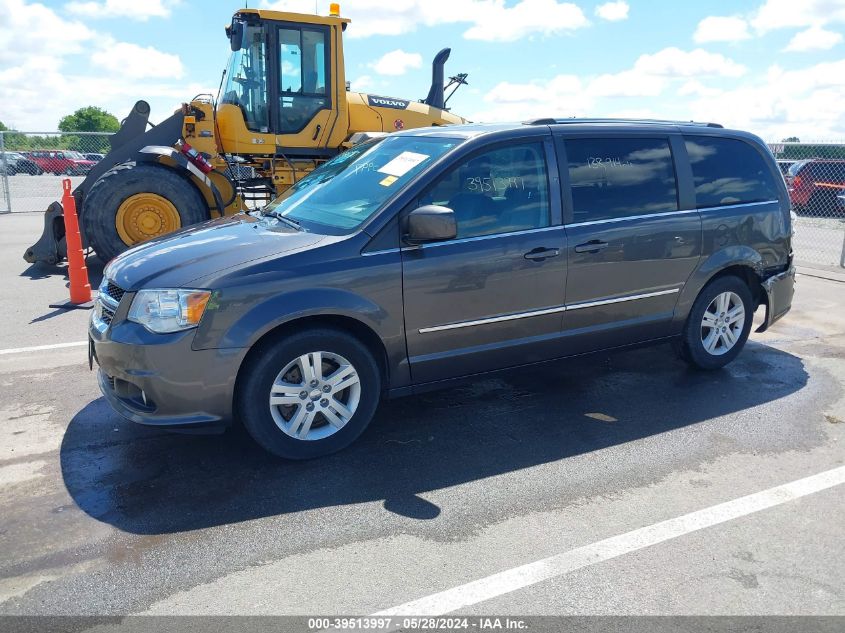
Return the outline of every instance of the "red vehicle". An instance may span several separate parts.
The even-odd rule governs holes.
[[[36,150],[25,153],[27,157],[34,162],[46,173],[71,176],[87,174],[97,162],[86,159],[80,152],[66,150]]]
[[[786,181],[792,205],[796,213],[811,213],[815,215],[831,215],[839,213],[839,206],[836,197],[845,190],[845,160],[839,159],[805,159],[797,162],[790,166],[786,175]]]

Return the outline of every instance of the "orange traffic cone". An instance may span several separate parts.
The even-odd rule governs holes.
[[[68,270],[70,285],[70,301],[63,304],[50,305],[51,307],[76,308],[89,308],[93,306],[91,286],[89,282],[88,273],[82,246],[75,200],[71,192],[71,182],[69,178],[62,181],[63,191],[62,204],[67,248]]]

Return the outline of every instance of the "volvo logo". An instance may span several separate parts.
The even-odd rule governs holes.
[[[368,95],[368,101],[369,105],[374,106],[398,109],[406,109],[410,101],[405,100]]]

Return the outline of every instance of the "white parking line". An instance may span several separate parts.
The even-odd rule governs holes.
[[[79,341],[27,347],[4,349],[0,350],[0,355],[13,354],[31,352],[57,349],[64,348],[84,346],[88,345],[88,340],[84,341]]]
[[[500,596],[537,583],[675,538],[763,510],[845,483],[845,465],[808,477],[609,538],[556,555],[498,573],[376,613],[377,616],[396,616],[407,615],[434,616],[444,614]]]

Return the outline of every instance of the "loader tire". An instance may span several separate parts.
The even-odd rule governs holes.
[[[161,165],[129,162],[117,166],[102,175],[93,185],[85,198],[81,224],[90,244],[103,261],[107,262],[132,246],[141,242],[209,218],[209,210],[202,195],[191,182],[172,169]],[[160,212],[146,217],[148,221],[143,227],[131,226],[133,217],[144,219],[144,202],[152,199],[153,207],[161,207]],[[122,226],[118,227],[119,213],[122,221]]]

